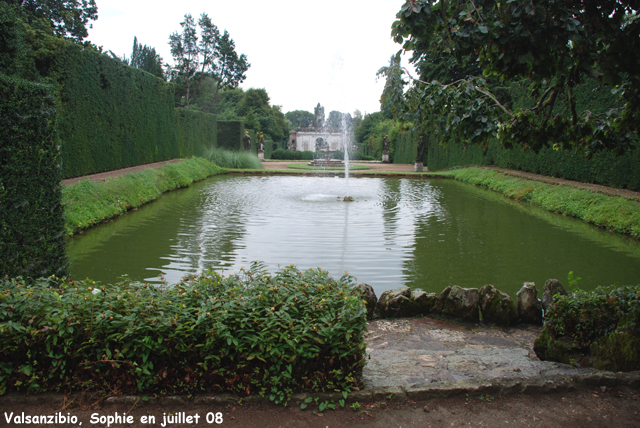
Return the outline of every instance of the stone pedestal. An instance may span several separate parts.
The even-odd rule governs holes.
[[[382,162],[385,163],[389,163],[389,154],[384,154],[383,152],[382,157]]]
[[[416,162],[414,165],[414,171],[417,172],[423,172],[424,169],[423,162]]]
[[[264,151],[258,151],[258,157],[260,160],[264,160]]]

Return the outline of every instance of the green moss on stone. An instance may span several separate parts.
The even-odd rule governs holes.
[[[600,370],[619,371],[629,371],[640,370],[640,338],[629,332],[615,332],[612,334],[601,338],[592,343],[590,349],[590,353],[594,358],[594,367]]]

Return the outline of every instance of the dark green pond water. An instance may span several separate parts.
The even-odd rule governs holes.
[[[233,273],[255,261],[263,261],[271,271],[293,263],[300,268],[321,267],[337,278],[345,271],[374,286],[377,293],[405,285],[439,293],[446,286],[480,287],[489,283],[514,295],[525,281],[535,281],[540,291],[546,279],[559,278],[566,287],[569,270],[583,278],[579,283],[580,288],[591,289],[598,285],[640,283],[640,245],[634,240],[598,229],[578,221],[509,200],[493,192],[451,180],[439,179],[351,178],[349,192],[356,202],[342,202],[340,198],[347,193],[343,178],[273,176],[269,177],[224,176],[212,178],[186,189],[167,194],[159,200],[108,223],[101,225],[71,239],[68,246],[72,277],[79,279],[88,277],[101,282],[113,282],[125,273],[134,280],[175,283],[187,273],[198,273],[207,268]]]

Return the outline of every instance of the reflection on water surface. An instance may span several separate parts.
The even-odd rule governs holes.
[[[566,279],[569,270],[584,278],[579,285],[587,289],[610,283],[636,284],[640,282],[640,247],[636,241],[600,230],[576,220],[549,213],[506,199],[495,193],[466,184],[443,179],[358,178],[350,180],[349,192],[356,202],[342,202],[345,180],[335,177],[251,177],[223,176],[210,179],[183,190],[172,192],[153,203],[71,239],[69,243],[72,277],[112,282],[125,273],[136,280],[177,282],[182,276],[209,268],[234,272],[256,260],[264,261],[271,271],[292,263],[301,268],[322,267],[338,278],[345,271],[374,286],[377,292],[405,285],[438,292],[448,285],[479,287],[489,282],[513,295],[525,281],[535,281],[541,287],[547,278]]]

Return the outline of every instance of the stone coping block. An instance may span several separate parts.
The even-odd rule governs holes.
[[[388,386],[386,387],[376,387],[371,390],[373,402],[374,401],[395,402],[399,402],[407,400],[407,393],[403,387],[395,386]]]
[[[640,390],[640,371],[622,373],[602,372],[571,376],[557,376],[549,378],[505,378],[492,381],[472,379],[452,382],[439,382],[398,386],[377,387],[349,392],[346,403],[379,401],[398,402],[407,400],[422,401],[434,398],[445,398],[467,394],[472,395],[488,394],[503,396],[517,394],[534,394],[572,391],[580,387],[609,387],[624,386]],[[202,394],[190,399],[185,396],[168,396],[143,400],[141,395],[117,396],[105,398],[105,404],[111,405],[142,406],[147,404],[172,405],[187,405],[191,403],[199,405],[235,405],[241,403],[270,404],[269,398],[258,395],[241,397],[231,394]],[[0,406],[20,404],[61,404],[65,402],[65,394],[59,393],[25,394],[11,393],[0,397]],[[299,393],[292,396],[289,405],[298,405],[309,397],[316,398],[322,402],[326,401],[336,403],[344,397],[341,392],[332,392],[328,393]],[[69,398],[73,399],[73,394],[67,397],[67,403]]]

